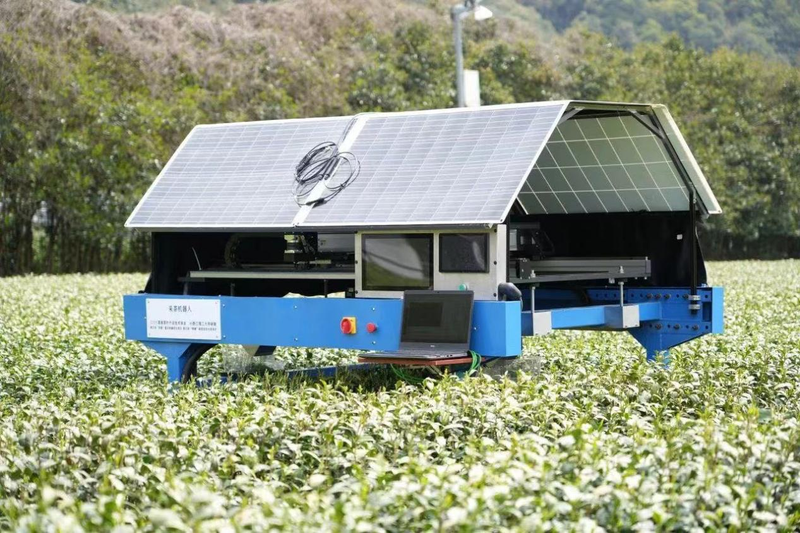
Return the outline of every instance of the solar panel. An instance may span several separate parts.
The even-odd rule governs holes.
[[[666,107],[662,105],[654,105],[653,110],[659,121],[664,128],[671,143],[688,174],[698,194],[698,199],[708,213],[713,214],[721,213],[721,208],[701,169],[684,138]]]
[[[557,102],[469,109],[371,115],[350,149],[361,161],[360,177],[330,202],[313,208],[303,224],[307,226],[361,226],[399,224],[497,223],[502,221],[538,154],[554,127],[566,104]]]
[[[127,227],[146,228],[202,227],[206,228],[289,227],[298,209],[292,195],[292,170],[302,156],[319,142],[339,139],[350,117],[336,118],[306,119],[199,126],[193,130],[165,167],[127,222]]]
[[[548,143],[521,191],[519,199],[529,214],[626,212],[645,211],[686,211],[689,204],[689,194],[675,166],[659,138],[631,116],[595,118],[574,118],[559,125]]]
[[[568,105],[584,110],[582,102],[548,102],[460,109],[360,115],[345,142],[361,163],[360,177],[326,204],[299,209],[292,194],[294,167],[309,150],[322,141],[338,141],[352,117],[305,119],[197,126],[182,144],[129,218],[126,226],[147,229],[214,229],[356,227],[495,224],[503,221],[516,197],[531,214],[584,213],[688,210],[689,193],[660,139],[631,116],[575,116],[559,124]],[[655,111],[707,212],[719,212],[719,205],[667,109],[655,105]],[[601,110],[624,111],[627,104],[602,104]]]

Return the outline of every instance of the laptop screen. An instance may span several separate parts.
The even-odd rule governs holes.
[[[468,345],[472,319],[473,292],[469,291],[406,291],[404,295],[401,343],[422,343],[461,344]]]

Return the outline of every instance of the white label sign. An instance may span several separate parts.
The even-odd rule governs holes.
[[[221,340],[221,322],[220,301],[209,299],[146,299],[146,309],[147,337],[152,338],[165,338],[203,340]]]

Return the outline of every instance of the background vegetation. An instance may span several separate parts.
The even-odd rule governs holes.
[[[454,98],[448,2],[440,0],[424,3],[353,0],[333,3],[315,0],[238,5],[226,0],[196,0],[190,9],[173,0],[102,0],[83,5],[65,0],[6,0],[0,4],[0,273],[136,270],[148,267],[146,236],[129,233],[122,226],[125,218],[183,137],[197,123],[345,114],[361,111],[452,107]],[[574,0],[495,0],[499,18],[468,27],[467,65],[480,70],[484,104],[563,98],[650,101],[667,103],[686,135],[726,212],[709,220],[703,232],[706,249],[714,258],[800,256],[800,71],[791,64],[797,60],[797,14],[789,2],[593,2]]]

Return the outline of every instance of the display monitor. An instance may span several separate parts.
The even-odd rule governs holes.
[[[404,295],[404,303],[401,336],[401,346],[408,344],[432,343],[443,344],[464,344],[465,350],[469,343],[472,319],[472,310],[474,294],[470,291],[406,291]]]
[[[433,287],[433,236],[429,234],[362,234],[361,239],[361,247],[362,289],[370,291],[402,291],[410,289],[429,289]]]
[[[489,264],[488,249],[489,237],[488,233],[441,233],[439,243],[439,271],[445,273],[484,273],[489,272]]]

